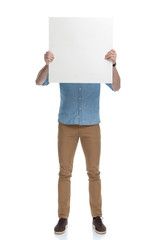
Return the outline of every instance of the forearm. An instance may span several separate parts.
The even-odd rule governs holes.
[[[112,89],[113,87],[114,91],[118,91],[120,88],[120,77],[118,72],[116,68],[117,67],[113,67],[113,76]]]
[[[38,85],[42,85],[45,81],[47,77],[49,69],[48,65],[46,64],[39,72],[36,79],[36,84]]]

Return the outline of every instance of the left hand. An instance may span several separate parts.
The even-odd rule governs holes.
[[[114,49],[111,49],[105,56],[105,60],[106,60],[112,61],[113,65],[116,61],[117,57],[117,55]]]

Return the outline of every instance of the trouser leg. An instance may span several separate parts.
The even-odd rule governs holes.
[[[99,167],[100,161],[101,141],[101,136],[99,123],[95,125],[85,126],[81,128],[80,138],[86,161],[86,168],[89,179],[89,199],[91,211],[91,213],[93,217],[98,216],[102,216],[102,206],[101,187],[101,183]]]
[[[58,131],[58,149],[59,163],[60,171],[59,169],[58,189],[58,217],[61,218],[66,218],[69,216],[70,206],[71,184],[70,179],[72,175],[73,161],[78,141],[79,137],[78,136],[78,130],[76,126],[59,124]]]

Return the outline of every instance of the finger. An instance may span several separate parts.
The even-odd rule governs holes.
[[[116,56],[116,54],[110,53],[111,54],[107,54],[106,57],[115,56]]]
[[[45,56],[49,56],[54,58],[54,55],[50,52],[46,52]]]
[[[52,60],[53,58],[49,56],[44,57],[47,59],[45,60]]]
[[[46,54],[45,57],[48,58],[54,59],[54,56],[50,54]]]
[[[47,51],[46,54],[53,54],[51,51]]]
[[[115,53],[115,50],[113,49],[112,48],[109,52]]]
[[[114,54],[109,54],[105,56],[106,59],[110,57],[112,57],[116,58],[116,55]]]
[[[54,55],[51,53],[50,53],[47,55],[51,57],[54,58]]]
[[[111,51],[106,54],[116,54],[116,52],[112,51]]]
[[[113,50],[111,50],[106,54],[115,54],[117,53]]]
[[[115,62],[116,59],[112,57],[109,57],[107,60],[114,62]]]
[[[106,59],[109,61],[112,61],[112,59],[110,58]]]
[[[114,49],[112,49],[111,52],[116,53]]]
[[[116,54],[116,52],[111,51],[106,54],[106,55],[111,54]]]
[[[114,63],[116,60],[116,58],[112,57],[111,57],[106,60],[112,60]]]
[[[111,53],[106,54],[106,56],[111,56],[112,55],[116,56],[116,54],[111,52]]]

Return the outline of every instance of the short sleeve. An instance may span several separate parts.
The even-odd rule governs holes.
[[[112,88],[112,84],[110,83],[104,83],[113,91],[115,90]]]
[[[48,76],[50,75],[47,75],[47,77],[45,81],[42,85],[44,86],[49,84]]]

